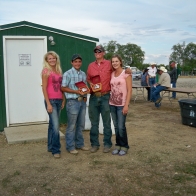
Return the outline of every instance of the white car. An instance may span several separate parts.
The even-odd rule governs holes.
[[[137,72],[132,72],[132,79],[135,80],[140,80],[141,79],[142,71],[135,71]]]

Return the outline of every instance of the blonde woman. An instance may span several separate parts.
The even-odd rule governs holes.
[[[52,153],[55,158],[60,158],[60,150],[61,144],[60,145],[59,125],[60,110],[63,109],[65,104],[65,99],[63,94],[61,90],[62,76],[62,71],[61,69],[59,56],[53,51],[48,51],[44,56],[43,68],[42,73],[42,89],[45,101],[45,105],[47,112],[49,116],[48,137],[48,151]]]

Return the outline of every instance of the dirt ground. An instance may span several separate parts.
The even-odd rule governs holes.
[[[134,105],[133,100],[130,102],[129,111],[126,124],[130,148],[126,156],[111,155],[111,153],[103,153],[103,144],[102,146],[103,135],[99,135],[101,146],[98,152],[94,153],[79,151],[79,155],[71,155],[65,149],[65,142],[61,138],[62,150],[61,159],[54,159],[51,154],[46,150],[46,142],[40,142],[17,144],[8,145],[4,134],[0,133],[0,195],[4,196],[17,195],[24,196],[45,195],[58,196],[62,195],[69,196],[104,196],[108,195],[119,196],[168,196],[172,195],[179,196],[196,196],[196,128],[182,124],[179,104],[178,99],[187,97],[183,94],[177,94],[177,99],[170,104],[167,98],[163,99],[161,109],[156,109],[152,103],[144,101],[140,96]],[[190,87],[196,88],[196,78],[179,78],[177,86]],[[89,136],[89,131],[84,131],[85,144],[90,147]],[[112,139],[114,145],[115,143],[115,134]],[[63,133],[65,128],[63,125],[61,129]],[[133,99],[135,94],[135,90],[133,90]]]

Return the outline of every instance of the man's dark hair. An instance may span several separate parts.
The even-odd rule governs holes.
[[[170,65],[173,63],[177,63],[173,60],[169,62],[169,66]]]

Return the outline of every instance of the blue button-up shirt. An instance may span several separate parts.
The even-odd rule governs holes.
[[[85,72],[76,70],[73,66],[72,68],[67,71],[63,74],[62,87],[67,87],[74,90],[78,90],[78,87],[76,87],[75,83],[82,81],[86,84],[87,84],[86,80],[86,76]],[[75,99],[79,97],[79,94],[70,93],[64,92],[65,94],[66,99]],[[87,95],[83,96],[86,97],[86,96]]]

